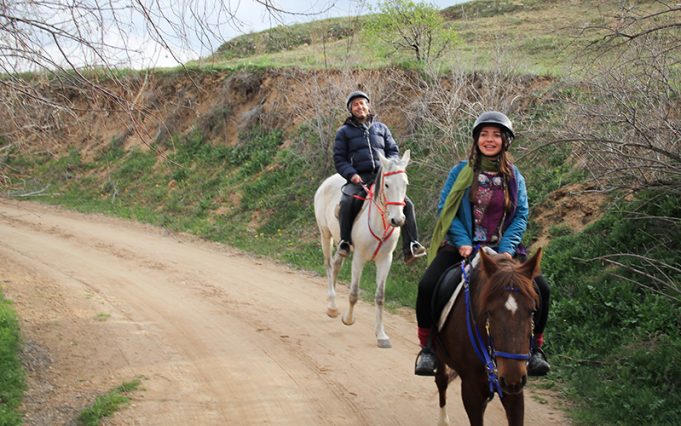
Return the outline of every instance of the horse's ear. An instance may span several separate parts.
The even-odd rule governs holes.
[[[520,272],[524,275],[532,279],[541,273],[540,270],[540,264],[542,256],[542,248],[540,247],[537,251],[531,258],[521,265]]]
[[[498,269],[497,265],[493,258],[487,254],[485,250],[483,248],[479,249],[481,265],[482,269],[488,277],[492,276]]]
[[[407,168],[406,167],[408,164],[410,160],[410,151],[408,148],[403,155],[401,161],[403,163],[403,167]]]

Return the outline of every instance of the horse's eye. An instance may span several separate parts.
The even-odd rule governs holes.
[[[386,182],[385,187],[387,190],[389,187],[389,186]]]

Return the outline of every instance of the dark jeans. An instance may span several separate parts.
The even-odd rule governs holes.
[[[360,211],[364,201],[360,199],[355,198],[354,195],[364,198],[367,195],[362,186],[348,182],[342,189],[342,194],[340,204],[339,216],[341,240],[343,240],[351,243],[351,232],[354,221],[358,212]],[[403,235],[402,239],[403,245],[403,253],[410,253],[410,244],[414,241],[418,241],[418,234],[413,203],[407,196],[405,200],[404,212],[406,221],[402,229]]]
[[[419,283],[416,304],[416,313],[418,326],[424,328],[432,329],[434,322],[432,308],[432,297],[436,286],[441,276],[451,267],[456,264],[460,263],[462,259],[455,247],[448,245],[444,245],[438,252],[435,258],[425,271]],[[541,303],[538,311],[535,315],[534,334],[538,334],[543,333],[547,322],[549,310],[550,296],[550,289],[546,280],[542,275],[538,275],[534,280],[536,286],[539,294]],[[457,279],[460,279],[460,271]]]

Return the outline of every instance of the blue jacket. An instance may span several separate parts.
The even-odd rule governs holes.
[[[372,116],[367,126],[359,123],[349,117],[336,133],[334,148],[334,162],[336,171],[348,181],[354,174],[358,174],[364,178],[371,175],[375,174],[380,166],[380,162],[377,153],[380,152],[387,158],[399,156],[399,149],[387,126],[379,121],[374,121]]]
[[[497,248],[497,252],[507,252],[514,257],[527,227],[529,211],[527,192],[524,178],[514,164],[513,168],[515,184],[509,189],[513,207],[511,213],[507,215],[502,226],[502,236]],[[447,242],[455,247],[466,246],[473,246],[473,224],[472,203],[470,199],[470,187],[465,192],[457,213],[447,233]],[[468,161],[462,161],[451,169],[442,189],[438,209],[439,214],[452,187],[459,173]]]

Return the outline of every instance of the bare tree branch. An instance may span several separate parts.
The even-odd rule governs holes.
[[[681,268],[666,263],[646,256],[628,253],[617,253],[588,259],[574,258],[577,260],[585,262],[602,261],[629,271],[646,278],[658,286],[649,285],[642,282],[633,280],[620,274],[612,273],[614,275],[675,301],[681,302],[681,283],[674,280],[673,276],[669,275],[669,271],[681,275]],[[633,265],[626,264],[614,259],[632,259],[640,263],[642,267],[637,267]],[[655,273],[662,276],[662,278],[658,277]]]

